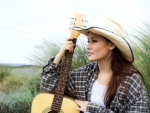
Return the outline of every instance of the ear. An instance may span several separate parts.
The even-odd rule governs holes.
[[[112,50],[116,47],[114,43],[110,42],[109,46],[109,50]]]

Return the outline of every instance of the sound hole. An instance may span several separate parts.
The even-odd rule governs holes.
[[[52,111],[51,110],[51,106],[50,106],[46,108],[45,108],[42,113],[64,113],[61,109],[60,112]]]

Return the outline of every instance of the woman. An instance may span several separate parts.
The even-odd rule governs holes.
[[[80,107],[76,109],[83,112],[98,113],[127,113],[132,112],[139,113],[137,112],[144,113],[148,113],[148,100],[142,76],[138,70],[132,65],[134,59],[132,51],[130,46],[127,42],[125,38],[126,38],[126,33],[118,23],[113,20],[105,18],[100,18],[96,23],[94,27],[90,27],[86,29],[74,28],[72,29],[77,30],[87,36],[88,42],[87,48],[88,58],[91,62],[85,66],[78,68],[80,69],[75,69],[69,73],[69,79],[67,83],[65,93],[70,96],[76,99],[75,101]],[[48,63],[43,69],[41,84],[41,90],[45,92],[54,92],[57,81],[59,76],[59,72],[61,67],[60,63],[65,54],[66,50],[69,50],[69,52],[73,52],[75,45],[70,41],[74,38],[68,38],[58,53],[55,58],[51,59]]]

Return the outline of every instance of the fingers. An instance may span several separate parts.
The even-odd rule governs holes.
[[[73,53],[75,46],[73,42],[72,43],[73,38],[72,37],[68,37],[70,38],[67,38],[65,42],[62,46],[58,54],[60,57],[64,57],[64,56],[66,52],[67,49],[69,51],[69,53]]]
[[[73,37],[69,37],[65,40],[68,41],[72,41],[74,38]]]
[[[83,112],[87,111],[86,110],[86,108],[89,102],[88,101],[76,100],[75,101],[80,107],[81,108],[77,108],[75,109]]]
[[[71,45],[67,45],[69,46],[65,46],[67,47],[64,49],[69,51],[69,53],[73,53],[74,50],[72,46],[71,48]]]
[[[82,101],[78,100],[75,100],[75,101],[80,107],[81,108],[76,108],[76,110],[83,111],[84,111],[82,107]]]
[[[75,100],[75,101],[81,108],[81,101],[79,100]]]
[[[80,108],[76,108],[76,110],[80,111],[84,111]]]
[[[67,50],[69,50],[69,53],[73,53],[75,45],[74,44],[72,41],[73,39],[74,38],[70,37],[68,38],[67,38],[65,43],[66,49]]]

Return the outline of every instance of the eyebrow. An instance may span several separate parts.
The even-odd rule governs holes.
[[[96,37],[92,37],[91,39],[98,38]],[[88,37],[88,39],[89,39],[89,38]]]

